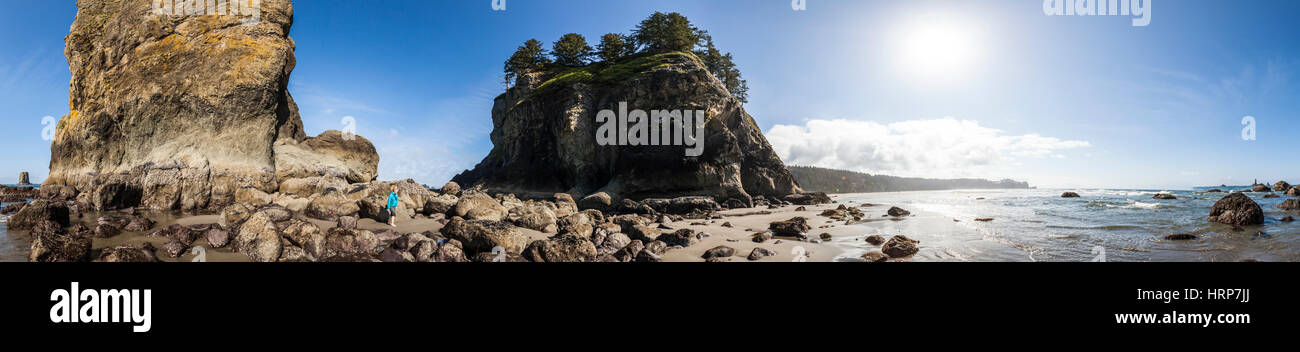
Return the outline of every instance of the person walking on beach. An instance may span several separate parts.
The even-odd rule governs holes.
[[[388,223],[391,227],[395,227],[395,209],[399,204],[399,200],[398,189],[397,185],[391,185],[391,192],[388,196],[387,203],[388,219]]]

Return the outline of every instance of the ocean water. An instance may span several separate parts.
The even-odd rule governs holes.
[[[1247,226],[1236,232],[1231,226],[1206,221],[1213,204],[1229,193],[1205,193],[1211,186],[1189,190],[1093,189],[967,190],[856,194],[838,195],[836,200],[850,205],[864,203],[881,204],[867,209],[882,212],[891,205],[907,209],[917,215],[898,221],[873,221],[861,225],[863,235],[879,234],[885,236],[901,234],[921,241],[921,250],[911,261],[1236,261],[1247,260],[1272,261],[1300,261],[1300,223],[1285,223],[1278,220],[1288,215],[1300,217],[1295,211],[1283,211],[1275,207],[1288,198],[1263,198],[1266,193],[1246,193],[1263,208],[1267,220],[1263,226]],[[847,251],[838,260],[851,261],[873,248],[857,237],[833,240],[833,244]],[[1187,241],[1170,241],[1163,238],[1172,234],[1194,234],[1198,239]],[[1169,193],[1177,196],[1178,200],[1157,200],[1152,197],[1158,193]],[[1082,198],[1060,198],[1065,190],[1079,193]],[[1216,187],[1228,192],[1250,187]],[[989,222],[976,222],[976,218],[994,218]]]
[[[0,215],[0,262],[25,261],[27,253],[30,249],[30,244],[25,236],[10,236],[7,227],[7,222],[9,215]],[[13,203],[11,202],[0,202],[0,209]],[[17,187],[28,187],[9,184],[4,184],[4,186]],[[39,185],[30,186],[39,189]]]

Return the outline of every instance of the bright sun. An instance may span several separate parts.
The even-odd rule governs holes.
[[[976,27],[970,25],[956,18],[939,16],[925,16],[906,24],[896,32],[899,65],[915,77],[930,80],[940,79],[945,80],[956,79],[971,70],[981,54],[979,47],[980,35]]]

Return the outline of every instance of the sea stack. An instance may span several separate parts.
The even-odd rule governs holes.
[[[287,83],[295,64],[294,43],[288,36],[294,15],[290,0],[262,0],[260,20],[247,22],[246,16],[220,15],[156,15],[149,0],[81,0],[69,35],[65,39],[65,52],[72,76],[69,93],[70,112],[60,119],[51,148],[50,174],[42,186],[42,196],[76,201],[81,206],[98,210],[137,206],[157,210],[216,210],[234,201],[237,194],[276,193],[283,182],[298,178],[325,177],[352,183],[375,180],[378,156],[368,139],[331,130],[314,139],[307,137]]]
[[[29,174],[28,172],[20,172],[17,183],[17,185],[30,185]]]
[[[490,137],[495,146],[488,156],[474,168],[455,177],[454,181],[465,187],[483,186],[492,190],[572,193],[580,197],[604,191],[616,202],[621,199],[666,198],[681,196],[708,196],[720,201],[735,199],[749,205],[752,197],[763,196],[776,199],[803,192],[744,107],[693,53],[685,52],[666,52],[625,58],[604,68],[579,68],[583,72],[535,71],[520,76],[515,86],[496,98],[492,112],[493,130]],[[621,106],[645,112],[675,110],[703,111],[708,119],[704,122],[702,155],[690,157],[684,145],[599,145],[597,138],[598,129],[597,116],[602,110],[619,111]]]

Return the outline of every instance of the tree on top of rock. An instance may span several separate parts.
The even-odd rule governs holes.
[[[552,47],[552,54],[557,64],[573,67],[586,65],[589,59],[594,53],[593,48],[587,44],[585,37],[576,33],[569,33],[562,36],[559,41],[555,42]]]
[[[692,25],[686,17],[678,13],[668,13],[656,12],[641,22],[633,31],[632,35],[638,47],[643,46],[647,52],[654,53],[673,51],[691,51],[700,40],[698,29]]]
[[[619,59],[634,54],[636,49],[632,43],[632,39],[626,36],[615,33],[609,33],[602,36],[601,40],[596,49],[597,55],[601,61],[608,62],[613,62]]]
[[[530,39],[517,49],[515,53],[504,63],[505,79],[507,87],[520,75],[530,70],[536,69],[550,62],[546,51],[543,47],[541,42],[535,39]]]
[[[700,30],[697,34],[700,39],[700,47],[694,51],[695,55],[700,58],[710,72],[724,84],[730,93],[743,103],[747,103],[747,81],[743,79],[740,72],[736,67],[733,61],[733,57],[731,53],[723,54],[715,47],[712,38],[707,31]]]

